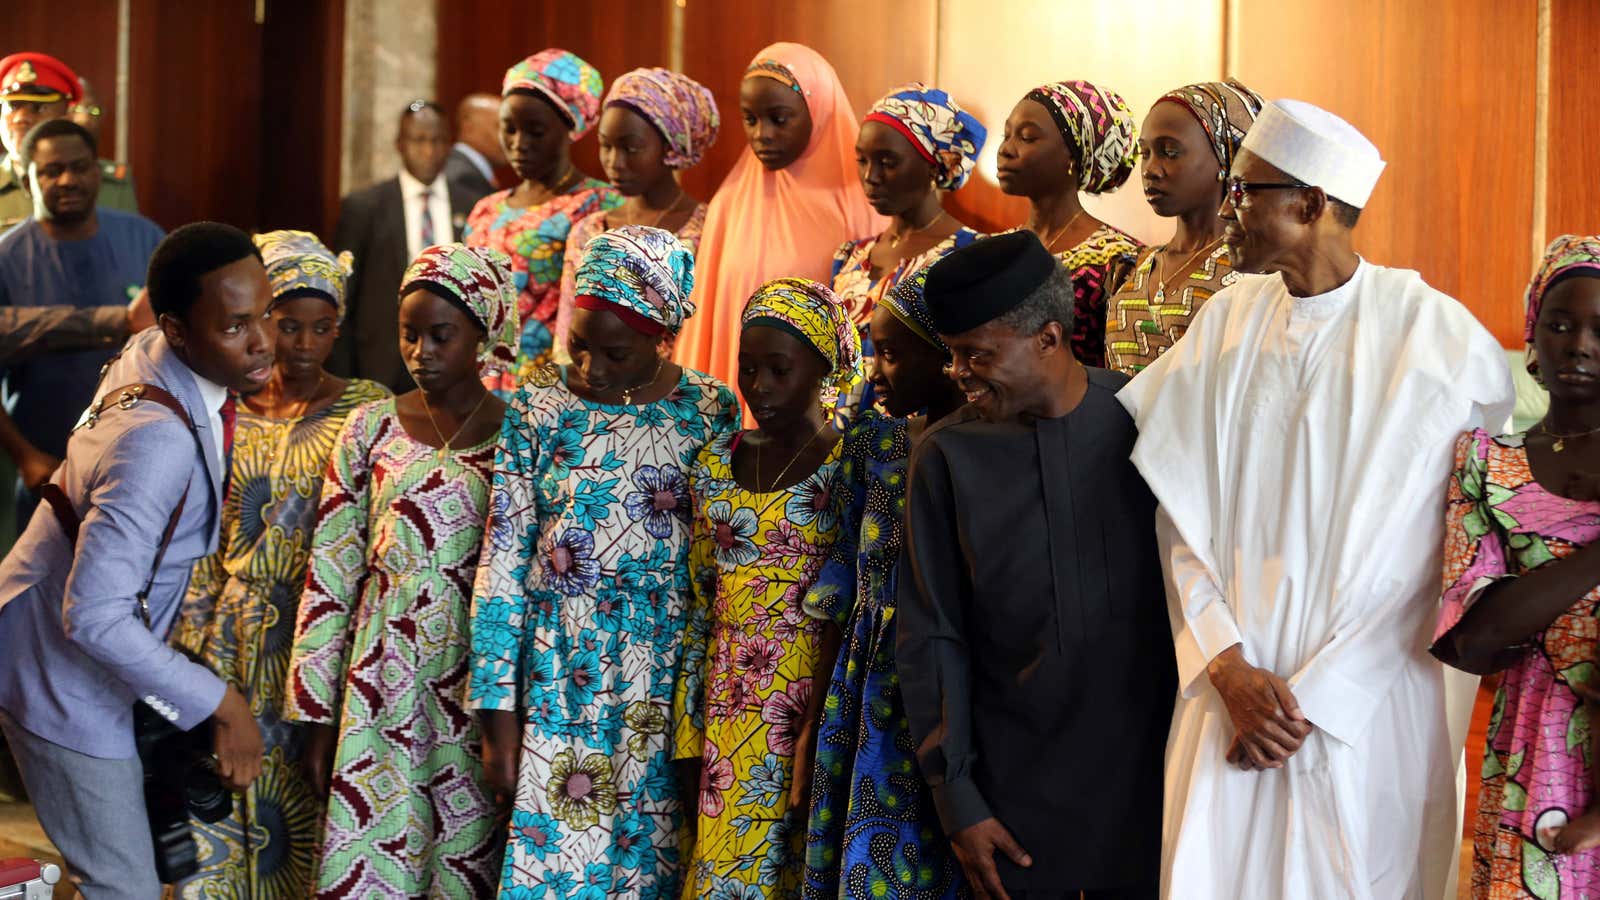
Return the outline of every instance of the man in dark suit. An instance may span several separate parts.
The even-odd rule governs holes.
[[[499,96],[475,92],[463,98],[457,108],[456,141],[445,164],[445,174],[451,189],[480,198],[496,190],[495,167],[507,165],[499,140]]]
[[[478,197],[463,193],[444,176],[444,165],[450,149],[450,131],[442,109],[432,102],[416,100],[401,113],[396,146],[403,165],[397,176],[348,195],[343,202],[333,242],[336,251],[350,250],[355,257],[345,324],[326,367],[336,375],[374,379],[398,393],[414,387],[398,350],[398,291],[405,268],[427,246],[460,240],[467,217]]]

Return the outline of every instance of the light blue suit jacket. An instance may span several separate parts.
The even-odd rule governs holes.
[[[151,400],[103,412],[95,426],[78,428],[70,440],[62,471],[55,476],[82,519],[75,552],[48,504],[41,503],[0,568],[0,707],[29,732],[72,750],[100,758],[134,757],[131,705],[141,697],[183,729],[192,728],[215,711],[224,693],[223,681],[170,648],[165,640],[177,614],[195,560],[216,550],[222,483],[222,435],[214,433],[195,374],[172,351],[158,329],[151,328],[133,337],[101,384],[100,393],[134,383],[158,384],[187,408],[206,453],[174,413]],[[136,595],[149,577],[161,536],[187,488],[187,500],[148,598],[152,622],[147,629],[138,613]]]

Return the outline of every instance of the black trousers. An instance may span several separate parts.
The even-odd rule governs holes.
[[[1028,891],[1007,891],[1012,900],[1137,900],[1157,900],[1159,893],[1159,883],[1152,882],[1146,885],[1096,890]]]

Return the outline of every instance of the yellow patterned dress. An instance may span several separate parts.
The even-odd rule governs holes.
[[[1220,244],[1186,275],[1176,279],[1163,273],[1159,280],[1155,272],[1155,253],[1163,248],[1151,248],[1144,251],[1132,272],[1109,301],[1105,338],[1106,368],[1133,376],[1151,364],[1182,337],[1193,318],[1214,293],[1235,282],[1238,276],[1231,267],[1226,244]],[[1172,281],[1170,287],[1161,281]]]
[[[684,898],[735,897],[745,900],[799,896],[807,810],[788,807],[795,743],[810,696],[822,622],[807,617],[801,603],[839,532],[840,523],[829,498],[841,453],[837,444],[816,472],[786,490],[752,493],[734,480],[731,462],[740,435],[723,435],[702,449],[690,481],[695,504],[689,561],[692,589],[684,663],[675,698],[677,758],[701,758],[703,767],[695,843],[687,870]]]
[[[348,415],[358,405],[390,395],[387,389],[371,381],[352,380],[334,404],[299,418],[275,419],[249,413],[242,405],[237,420],[229,485],[222,513],[218,551],[196,565],[171,642],[195,654],[249,700],[266,744],[262,774],[236,802],[233,814],[217,824],[193,823],[201,870],[175,888],[181,898],[304,898],[311,892],[313,852],[320,809],[300,771],[301,730],[279,718],[291,647],[324,473],[336,439]]]

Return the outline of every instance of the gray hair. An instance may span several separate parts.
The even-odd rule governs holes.
[[[1042,331],[1046,324],[1053,321],[1060,323],[1065,334],[1071,335],[1074,325],[1075,290],[1071,277],[1064,265],[1058,265],[1049,277],[1024,299],[1022,303],[1000,316],[996,321],[1023,335],[1033,335]]]

